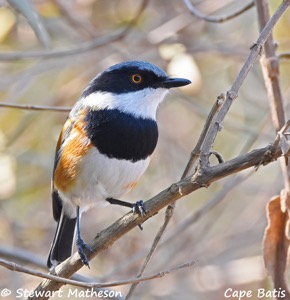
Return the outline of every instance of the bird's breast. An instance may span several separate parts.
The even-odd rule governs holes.
[[[145,159],[152,154],[156,146],[158,138],[158,128],[155,120],[136,117],[134,115],[122,112],[116,109],[104,109],[102,110],[90,110],[86,116],[85,121],[85,130],[92,143],[98,150],[102,154],[110,158],[114,158],[124,160],[128,160],[134,162]]]

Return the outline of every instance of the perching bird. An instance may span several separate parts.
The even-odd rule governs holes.
[[[158,129],[156,121],[156,113],[158,105],[164,98],[169,88],[184,86],[191,83],[188,79],[168,77],[164,71],[151,63],[140,61],[129,61],[114,65],[97,75],[90,83],[72,109],[64,125],[57,144],[55,158],[52,181],[52,195],[53,215],[58,224],[47,262],[49,269],[71,256],[75,232],[77,230],[77,238],[76,242],[79,255],[86,266],[90,265],[83,249],[90,247],[81,239],[80,226],[81,214],[93,207],[103,207],[110,203],[129,207],[142,214],[144,213],[143,202],[130,203],[117,199],[132,189],[146,169],[150,161],[150,157],[156,146],[158,138]]]

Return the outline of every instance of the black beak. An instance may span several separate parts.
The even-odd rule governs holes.
[[[158,84],[159,87],[169,89],[171,88],[184,86],[190,84],[191,82],[190,80],[182,78],[171,78],[167,77]]]

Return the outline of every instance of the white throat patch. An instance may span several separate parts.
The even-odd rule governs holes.
[[[156,118],[156,112],[159,104],[160,104],[169,90],[161,88],[156,89],[150,88],[145,88],[145,89],[138,91],[119,94],[114,94],[107,92],[96,92],[89,95],[80,99],[81,104],[94,110],[105,109],[117,109],[123,112],[132,114],[137,117],[148,118],[155,120]]]

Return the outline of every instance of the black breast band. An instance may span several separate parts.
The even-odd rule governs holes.
[[[158,138],[158,128],[155,120],[139,118],[127,113],[121,112],[116,109],[107,109],[103,110],[89,111],[85,119],[86,127],[85,129],[94,146],[98,148],[99,152],[111,158],[123,159],[135,162],[139,160],[145,159],[152,154],[156,146]]]

